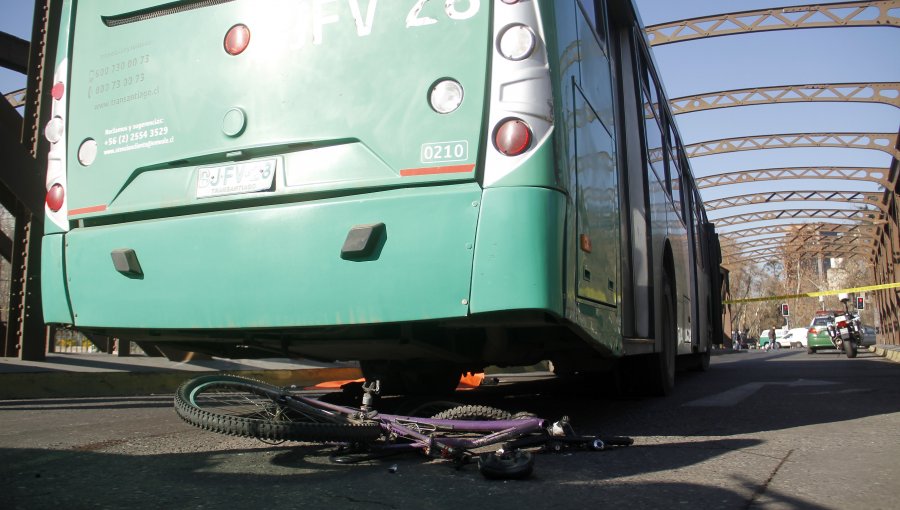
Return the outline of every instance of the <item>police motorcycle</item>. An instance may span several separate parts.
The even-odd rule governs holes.
[[[862,342],[862,330],[859,315],[851,312],[848,303],[850,300],[848,294],[842,293],[838,296],[844,307],[844,315],[835,315],[833,323],[827,326],[829,334],[836,349],[844,351],[848,358],[856,358],[859,346]]]

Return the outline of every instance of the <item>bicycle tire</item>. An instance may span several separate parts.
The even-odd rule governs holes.
[[[308,417],[300,415],[274,401],[267,396],[273,392],[280,394],[281,388],[260,381],[229,375],[210,375],[196,378],[184,383],[176,390],[174,402],[176,412],[185,421],[204,430],[230,435],[276,441],[289,440],[319,442],[360,442],[373,441],[382,435],[380,425],[375,422],[358,423],[346,421],[338,414],[330,421],[313,421]]]
[[[511,413],[500,409],[487,406],[475,405],[464,405],[448,409],[432,416],[432,419],[457,420],[506,420],[513,419]]]

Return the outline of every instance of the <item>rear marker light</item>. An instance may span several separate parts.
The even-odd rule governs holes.
[[[97,142],[93,139],[87,138],[80,146],[78,152],[78,161],[84,166],[90,166],[95,161],[97,154]]]
[[[509,60],[516,61],[523,60],[532,55],[536,45],[536,37],[530,28],[525,25],[519,24],[514,24],[505,28],[499,37],[498,50],[503,57]]]
[[[65,85],[61,82],[56,82],[51,90],[51,95],[53,99],[58,100],[62,99],[65,89]]]
[[[530,147],[533,135],[531,130],[525,122],[519,119],[508,119],[501,122],[494,135],[494,144],[498,151],[508,156],[516,156],[522,154]]]
[[[58,212],[62,207],[64,202],[65,194],[63,186],[57,182],[48,190],[46,197],[46,204],[52,212]]]
[[[459,108],[463,100],[464,95],[464,91],[462,87],[457,81],[450,79],[446,79],[438,82],[432,87],[429,93],[430,106],[438,113],[447,114],[452,112]]]
[[[227,53],[234,56],[241,54],[247,47],[250,41],[250,32],[247,26],[242,24],[238,24],[231,27],[226,34],[224,41],[224,48]]]

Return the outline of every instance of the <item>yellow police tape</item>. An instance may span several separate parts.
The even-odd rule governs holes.
[[[723,301],[723,304],[731,304],[755,302],[781,300],[805,297],[814,297],[839,294],[844,293],[853,293],[873,291],[895,288],[900,287],[900,283],[890,283],[871,286],[842,289],[786,295],[750,298],[729,300]]]

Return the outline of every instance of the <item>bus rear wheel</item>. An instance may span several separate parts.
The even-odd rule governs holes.
[[[674,291],[671,279],[664,275],[663,284],[661,316],[660,324],[663,331],[660,331],[661,351],[649,357],[650,363],[647,373],[648,379],[647,394],[655,396],[664,396],[670,394],[674,387],[676,360],[676,346],[677,330]]]
[[[674,382],[676,366],[676,345],[677,331],[674,294],[674,290],[670,279],[664,275],[660,313],[660,351],[652,354],[644,354],[625,361],[620,367],[623,373],[629,393],[634,392],[641,396],[665,396],[671,393],[674,387]]]

